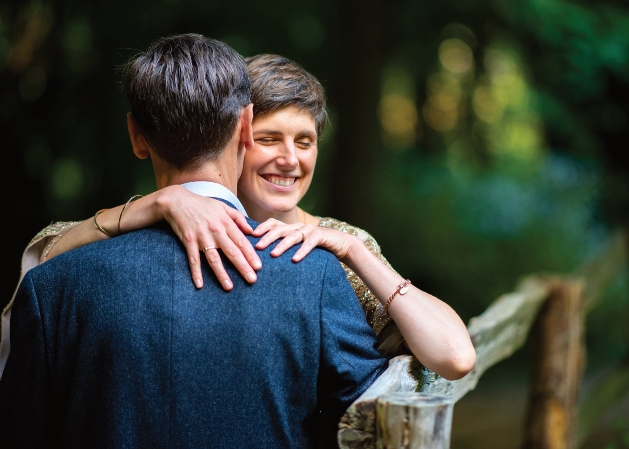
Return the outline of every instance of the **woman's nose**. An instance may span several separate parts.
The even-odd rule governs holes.
[[[288,169],[292,169],[296,168],[299,164],[299,160],[298,160],[295,146],[291,143],[282,146],[282,151],[277,160],[277,164]]]

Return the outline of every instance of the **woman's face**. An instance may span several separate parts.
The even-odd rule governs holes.
[[[295,106],[288,106],[273,112],[254,118],[253,123],[254,148],[246,152],[242,173],[238,186],[239,197],[250,215],[259,221],[274,216],[276,217],[296,212],[295,208],[310,186],[317,158],[317,138],[315,122],[310,113]]]

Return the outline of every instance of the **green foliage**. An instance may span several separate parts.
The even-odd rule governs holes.
[[[608,443],[605,447],[605,449],[618,449],[629,448],[629,420],[625,418],[617,418],[613,424],[614,436],[614,440]]]
[[[550,155],[544,159],[539,170],[533,175],[518,178],[498,167],[481,171],[453,172],[444,158],[413,157],[404,155],[389,163],[385,171],[386,184],[377,202],[386,214],[375,216],[370,228],[381,243],[384,253],[399,271],[416,279],[419,286],[456,305],[457,310],[466,318],[479,314],[498,296],[512,290],[521,275],[537,272],[567,273],[605,241],[605,229],[595,219],[594,213],[598,192],[598,178],[596,173],[571,158]]]
[[[302,205],[310,211],[324,216],[335,210],[339,217],[367,229],[377,238],[396,269],[421,287],[451,303],[466,319],[481,312],[497,296],[512,289],[519,276],[540,271],[567,272],[603,243],[610,224],[629,225],[629,169],[624,160],[629,129],[629,7],[622,1],[581,2],[562,0],[445,0],[441,2],[309,1],[240,2],[183,0],[76,2],[68,0],[34,0],[0,4],[0,138],[6,151],[18,156],[5,182],[6,208],[18,218],[6,221],[3,234],[12,236],[8,252],[14,271],[2,284],[7,300],[17,278],[19,254],[32,235],[53,220],[80,219],[154,188],[151,166],[133,158],[124,124],[127,105],[118,85],[118,66],[157,36],[183,32],[197,32],[226,41],[246,56],[269,51],[295,59],[319,78],[328,91],[332,119],[323,140],[316,179]],[[627,324],[625,295],[615,293],[591,323],[601,341],[617,341],[622,337],[601,324],[613,315]],[[364,180],[371,189],[369,198],[353,192],[347,200],[359,206],[345,215],[337,200],[353,191],[347,180]],[[358,87],[370,101],[349,103],[344,93]],[[368,82],[372,70],[381,75],[380,86]],[[610,357],[617,358],[628,352],[620,343]],[[377,123],[378,129],[350,126],[356,123]],[[340,168],[339,160],[353,161]]]
[[[587,319],[587,337],[586,342],[588,349],[588,370],[595,371],[599,367],[621,362],[625,359],[629,353],[629,314],[629,296],[627,292],[629,288],[629,269],[626,269],[604,293],[601,304],[590,312]]]

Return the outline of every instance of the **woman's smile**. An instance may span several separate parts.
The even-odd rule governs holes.
[[[275,218],[285,222],[297,222],[297,205],[310,186],[317,158],[317,137],[315,121],[310,113],[295,106],[288,106],[254,118],[253,123],[254,147],[245,154],[243,169],[238,186],[238,195],[250,216],[259,222],[270,218]]]
[[[275,186],[281,187],[285,188],[294,186],[297,179],[297,177],[289,177],[278,175],[267,174],[265,175],[261,175],[264,179]]]

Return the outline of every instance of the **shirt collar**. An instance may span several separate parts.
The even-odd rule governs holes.
[[[236,195],[222,185],[217,183],[206,181],[195,181],[193,182],[184,183],[180,185],[193,193],[203,196],[222,199],[229,202],[234,205],[236,209],[248,217],[247,213]]]

